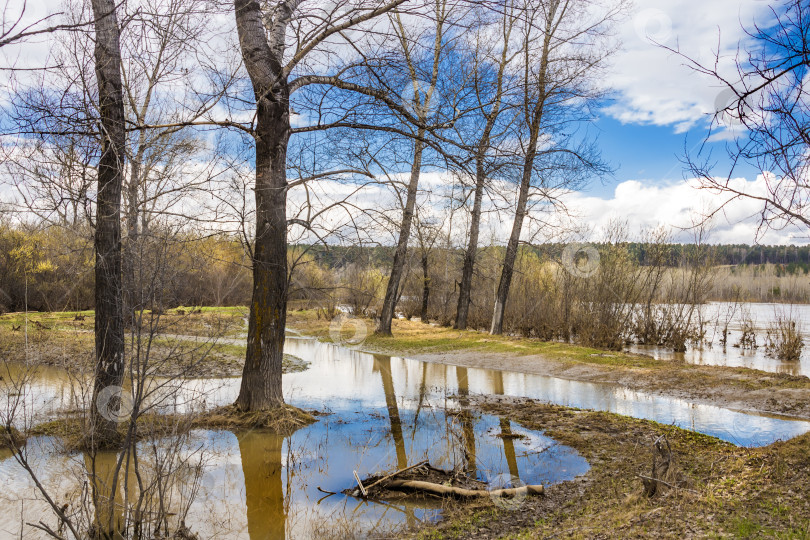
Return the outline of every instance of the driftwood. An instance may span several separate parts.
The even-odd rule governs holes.
[[[362,482],[357,472],[358,471],[353,471],[353,474],[356,481],[358,485],[359,489],[363,496],[363,497],[367,497],[367,491]]]
[[[506,488],[489,491],[485,490],[479,490],[448,486],[429,482],[410,480],[394,480],[386,484],[386,488],[394,490],[413,491],[418,491],[432,494],[444,497],[449,496],[460,498],[493,497],[503,497],[508,498],[525,495],[542,495],[545,488],[541,485],[529,485],[516,488]]]
[[[364,488],[367,490],[369,490],[374,487],[381,483],[407,471],[418,468],[425,465],[430,464],[427,460],[417,464],[398,470],[392,473],[377,480]]]

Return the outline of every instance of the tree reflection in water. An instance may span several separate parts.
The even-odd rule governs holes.
[[[248,533],[251,539],[283,540],[286,535],[287,510],[283,484],[282,451],[285,437],[276,433],[267,431],[251,431],[237,435],[244,478]]]

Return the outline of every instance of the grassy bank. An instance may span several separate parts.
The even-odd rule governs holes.
[[[141,356],[148,352],[153,375],[202,377],[235,376],[241,374],[246,351],[241,337],[246,330],[244,324],[245,308],[191,308],[181,307],[159,314],[143,313],[140,340]],[[28,361],[32,365],[58,366],[76,369],[91,369],[94,359],[94,312],[85,312],[11,313],[0,316],[0,359],[16,362]],[[284,355],[284,373],[304,371],[309,363],[291,355]],[[131,330],[126,336],[128,350],[135,355],[137,338]]]
[[[573,410],[525,400],[506,402],[489,400],[477,404],[481,410],[519,423],[528,428],[542,430],[559,442],[575,449],[593,466],[583,478],[548,488],[546,498],[528,498],[514,511],[505,510],[487,501],[476,506],[451,507],[441,523],[425,528],[415,536],[421,540],[499,538],[527,540],[537,538],[763,538],[810,538],[810,488],[806,481],[810,468],[810,434],[759,449],[747,449],[677,428],[608,413]],[[652,444],[661,434],[666,436],[672,448],[674,459],[668,487],[651,498],[646,496],[640,475],[650,475],[652,460]]]

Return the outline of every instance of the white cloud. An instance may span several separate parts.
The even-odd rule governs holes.
[[[719,208],[729,198],[707,190],[698,190],[694,180],[666,185],[646,185],[639,181],[631,180],[620,183],[616,188],[612,199],[603,199],[578,193],[569,194],[565,199],[569,207],[578,217],[581,222],[596,230],[603,228],[612,220],[622,220],[628,223],[631,234],[662,225],[673,228],[677,242],[693,242],[693,234],[688,228],[698,219]],[[810,243],[810,233],[793,226],[780,231],[764,230],[758,237],[759,213],[762,209],[762,203],[749,199],[737,199],[727,203],[711,222],[711,232],[708,241],[715,244],[751,244],[755,242],[777,245]],[[743,178],[733,179],[734,188],[749,194],[764,194],[766,190],[764,177],[760,176],[752,182]]]
[[[612,67],[605,84],[617,92],[617,101],[605,109],[608,114],[625,123],[637,123],[661,126],[674,126],[677,132],[683,132],[715,113],[717,100],[723,89],[717,82],[697,74],[688,67],[685,59],[665,49],[661,45],[679,50],[688,57],[706,65],[714,65],[714,52],[720,49],[721,62],[718,67],[722,73],[733,73],[733,58],[736,54],[738,43],[747,38],[740,24],[749,26],[756,19],[761,20],[769,13],[768,2],[760,0],[715,0],[700,2],[693,0],[637,0],[631,14],[618,30],[622,43],[622,50],[613,58]]]

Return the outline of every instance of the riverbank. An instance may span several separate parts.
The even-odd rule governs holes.
[[[373,334],[373,321],[356,318],[358,327],[344,323],[338,341],[361,350],[411,358],[431,363],[550,376],[576,381],[611,384],[647,393],[677,398],[692,402],[766,414],[780,414],[810,420],[810,381],[807,377],[773,373],[744,368],[695,365],[676,361],[658,360],[646,355],[601,350],[568,344],[516,337],[494,336],[475,331],[460,331],[414,321],[394,320],[394,337],[380,337]],[[244,360],[245,308],[178,308],[159,315],[150,341],[145,334],[143,342],[150,344],[151,365],[155,376],[180,376],[196,378],[240,376]],[[27,353],[23,314],[0,315],[0,354],[12,362],[91,369],[93,354],[93,312],[77,313],[33,313],[28,315]],[[335,340],[330,331],[331,321],[312,311],[289,311],[288,329],[323,340]],[[306,363],[287,355],[284,368],[286,374],[306,369]],[[359,344],[352,340],[362,338]]]
[[[152,317],[146,313],[139,339],[136,333],[128,331],[125,337],[128,355],[139,355],[142,360],[149,356],[150,375],[161,377],[210,378],[239,377],[242,372],[246,351],[246,339],[240,336],[244,331],[245,308],[178,308]],[[21,365],[62,367],[75,371],[92,371],[94,361],[94,312],[12,313],[0,316],[0,359]],[[295,373],[307,369],[309,363],[291,355],[285,355],[283,361],[283,373]]]
[[[645,420],[638,420],[610,413],[576,410],[523,399],[481,397],[473,400],[470,407],[519,423],[527,428],[540,430],[560,443],[572,447],[588,460],[592,468],[577,480],[547,487],[545,497],[527,498],[511,509],[485,501],[476,505],[451,506],[440,523],[427,526],[411,536],[422,540],[510,538],[516,540],[543,538],[759,538],[763,537],[806,538],[810,533],[810,488],[806,481],[810,468],[810,434],[762,448],[746,449],[714,438]],[[673,453],[666,484],[652,498],[646,495],[642,477],[651,475],[653,453],[652,444],[664,435]]]
[[[353,346],[364,351],[407,357],[427,362],[473,368],[482,368],[550,376],[585,382],[608,383],[648,393],[683,399],[692,402],[766,414],[780,414],[810,420],[810,379],[804,376],[770,373],[751,369],[696,365],[655,359],[645,355],[600,350],[581,346],[523,338],[491,335],[474,331],[460,331],[414,321],[394,320],[392,338],[373,335],[373,321],[360,319],[358,324],[366,331],[365,339]],[[317,316],[314,311],[290,312],[287,325],[301,334],[332,341],[335,336],[330,335],[330,321]],[[352,347],[353,336],[361,338],[353,324],[344,324],[339,338]]]

